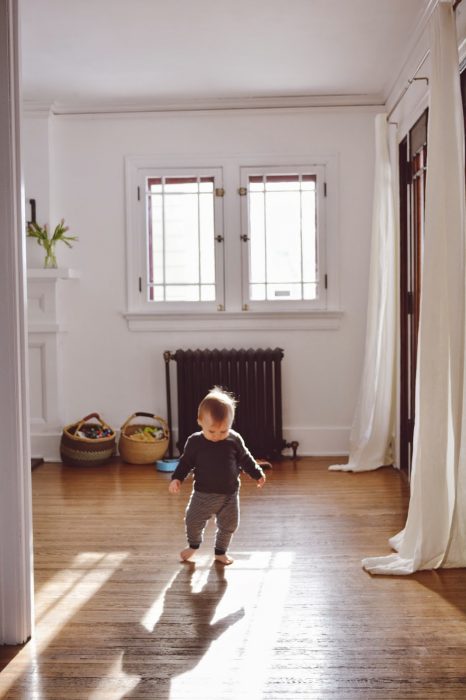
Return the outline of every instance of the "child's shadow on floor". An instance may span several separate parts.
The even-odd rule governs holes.
[[[140,677],[137,685],[122,697],[127,698],[149,697],[153,700],[168,700],[170,696],[171,679],[192,670],[201,660],[207,652],[212,642],[219,638],[229,627],[239,621],[244,615],[243,607],[211,624],[216,610],[227,588],[227,581],[225,577],[225,567],[217,562],[213,564],[208,574],[207,581],[199,592],[193,592],[193,578],[196,571],[196,564],[186,561],[165,593],[162,612],[152,632],[148,632],[143,626],[138,630],[137,637],[131,647],[126,646],[122,662],[122,670],[131,677]]]

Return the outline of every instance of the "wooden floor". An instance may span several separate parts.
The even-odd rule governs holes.
[[[119,700],[123,698],[166,700],[409,699],[463,699],[466,695],[466,570],[425,572],[409,577],[371,577],[361,569],[361,557],[389,553],[387,539],[403,527],[407,504],[407,486],[400,474],[389,468],[360,475],[327,471],[328,462],[304,459],[274,465],[265,488],[259,491],[249,479],[242,480],[242,521],[230,552],[237,561],[227,569],[212,562],[213,525],[209,525],[206,540],[195,564],[180,564],[177,555],[184,543],[183,514],[190,488],[187,483],[178,497],[166,492],[170,476],[148,468],[113,463],[100,468],[78,469],[45,463],[33,471],[36,592],[36,638],[19,650],[1,650],[0,697],[13,700]]]

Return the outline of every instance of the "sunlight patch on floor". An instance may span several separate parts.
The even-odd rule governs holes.
[[[23,673],[26,666],[36,668],[40,656],[55,636],[57,636],[70,620],[99,590],[121,565],[128,556],[128,552],[83,552],[78,554],[67,569],[57,572],[35,595],[35,608],[38,618],[33,638],[10,663],[2,673],[0,679],[0,698],[8,690]],[[40,687],[33,689],[39,696]]]
[[[92,572],[96,572],[96,580],[101,580],[100,569],[107,571],[110,565],[113,573],[123,559],[121,553],[81,552],[75,558],[69,568],[59,571],[39,589],[36,589],[35,600],[35,617],[36,627],[48,612],[57,607],[64,598],[79,591],[79,583],[85,580],[87,586]],[[126,553],[123,558],[127,557]],[[116,561],[116,565],[112,564]]]
[[[76,556],[68,569],[63,572],[59,572],[36,594],[35,601],[36,611],[40,616],[36,623],[34,638],[37,645],[43,648],[57,635],[66,624],[87,601],[94,596],[128,556],[129,552],[114,552],[108,553],[82,552]]]
[[[216,700],[220,697],[229,698],[244,698],[255,700],[262,698],[264,688],[270,673],[274,649],[278,636],[288,593],[294,556],[291,552],[252,552],[243,559],[237,559],[234,565],[225,571],[225,577],[228,583],[223,596],[219,601],[210,624],[214,627],[229,619],[231,624],[214,640],[195,668],[184,674],[172,679],[170,698],[174,699],[189,697],[189,690],[200,689],[202,700]]]
[[[199,555],[195,565],[195,569],[191,579],[191,587],[193,593],[200,593],[207,583],[212,570],[212,567],[215,566],[213,557],[209,555]]]

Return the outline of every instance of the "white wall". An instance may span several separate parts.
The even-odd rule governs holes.
[[[53,225],[63,216],[79,240],[71,251],[64,247],[58,251],[59,264],[80,269],[80,280],[64,286],[68,331],[63,340],[63,422],[71,422],[95,409],[105,420],[117,429],[134,410],[148,410],[166,416],[163,351],[184,347],[282,347],[285,351],[283,370],[284,422],[286,440],[300,440],[299,454],[342,454],[348,451],[348,438],[360,377],[364,339],[373,175],[373,110],[347,108],[338,110],[273,110],[97,116],[53,116],[50,128],[50,211]],[[270,153],[281,155],[303,153],[339,156],[339,220],[341,305],[344,313],[339,330],[195,333],[130,332],[122,315],[126,306],[124,156],[154,154],[162,165],[164,156],[210,154],[214,163],[219,155]],[[26,118],[24,128],[30,137],[25,139],[26,190],[41,166],[37,158],[39,149],[32,132],[38,126]]]
[[[28,112],[27,118],[23,119],[22,138],[23,142],[24,162],[25,193],[26,203],[25,209],[26,221],[30,220],[31,213],[29,199],[36,199],[36,220],[41,223],[49,221],[50,199],[50,160],[49,149],[50,145],[49,132],[50,119],[48,110]],[[44,255],[42,250],[33,239],[27,239],[28,267],[42,266]]]

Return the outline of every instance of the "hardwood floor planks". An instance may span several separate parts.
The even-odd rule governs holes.
[[[116,460],[101,468],[79,469],[46,463],[33,471],[36,614],[36,638],[18,651],[0,647],[0,698],[7,700],[118,700],[125,698],[152,700],[350,700],[459,699],[466,695],[466,570],[424,571],[410,577],[371,577],[361,569],[361,558],[390,552],[387,539],[403,527],[408,503],[408,488],[402,476],[390,467],[360,475],[327,471],[330,460],[303,459],[275,464],[263,491],[248,479],[243,479],[241,525],[231,545],[235,563],[226,568],[212,562],[213,524],[208,525],[205,542],[195,564],[180,564],[177,556],[184,543],[183,515],[190,489],[187,483],[177,498],[166,493],[170,476],[147,466],[129,466]]]

